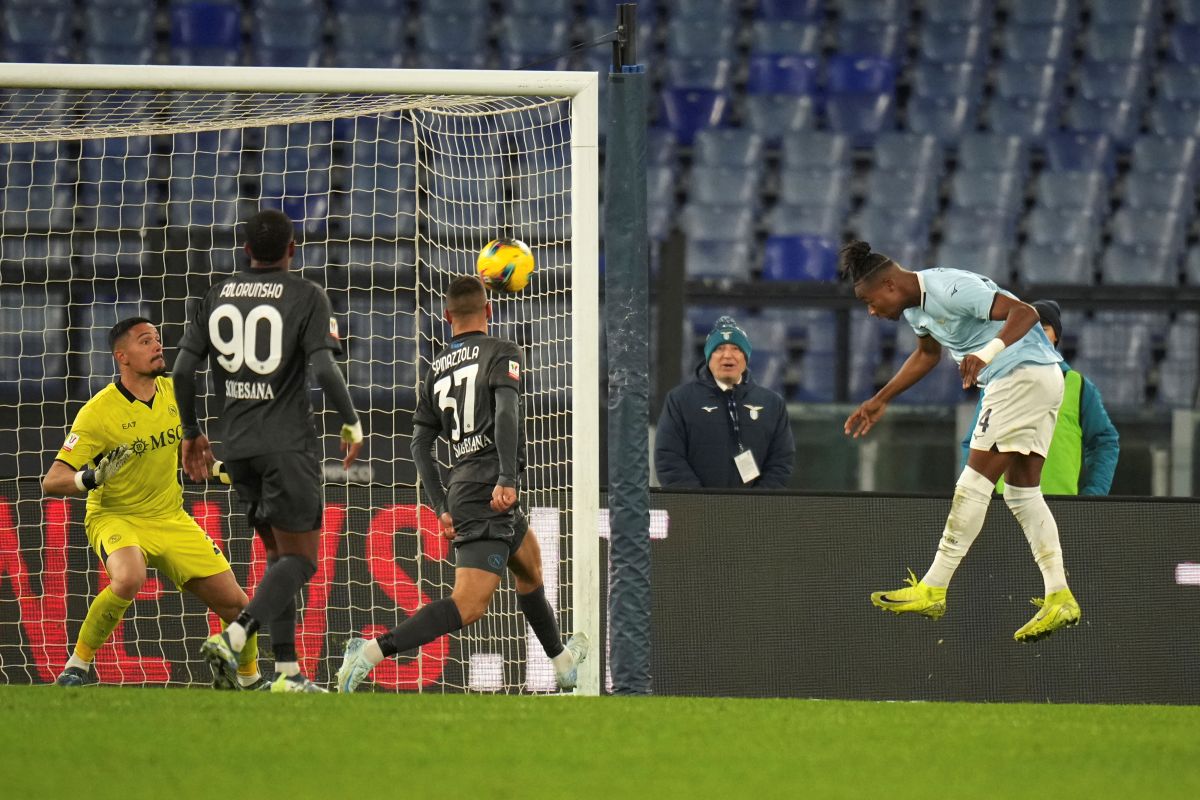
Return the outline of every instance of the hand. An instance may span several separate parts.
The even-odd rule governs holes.
[[[883,415],[888,403],[875,398],[871,398],[861,404],[847,419],[844,425],[845,434],[857,438],[865,435]]]
[[[968,354],[962,360],[960,364],[960,374],[962,377],[962,385],[963,389],[968,389],[975,384],[979,373],[986,365],[984,361],[972,354]]]
[[[183,439],[181,447],[181,458],[184,471],[192,481],[203,483],[213,474],[212,467],[215,461],[208,438],[201,434],[192,439]]]
[[[352,425],[343,424],[340,433],[341,442],[340,449],[345,455],[342,462],[344,469],[348,470],[357,458],[362,448],[364,437],[361,422],[357,422]]]
[[[494,487],[490,504],[491,509],[498,512],[504,512],[508,510],[516,503],[517,497],[517,493],[515,487],[506,487],[498,485]]]
[[[95,486],[100,487],[110,478],[121,470],[133,453],[132,449],[128,445],[120,444],[100,461],[93,471]]]
[[[452,517],[449,512],[443,512],[439,517],[440,532],[443,537],[449,540],[453,540],[456,534]]]

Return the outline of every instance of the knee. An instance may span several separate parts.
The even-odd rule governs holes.
[[[524,569],[521,575],[514,573],[515,582],[518,593],[523,594],[533,591],[543,584],[543,578],[541,564],[533,564]]]
[[[463,627],[469,626],[483,617],[489,604],[490,597],[481,598],[455,593],[452,598],[459,612]]]
[[[113,592],[123,599],[130,600],[134,599],[146,581],[147,576],[144,567],[140,569],[132,568],[110,575],[110,587]]]

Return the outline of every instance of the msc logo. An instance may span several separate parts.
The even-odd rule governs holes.
[[[504,560],[500,554],[492,554],[488,556],[488,563],[495,569],[502,569],[504,566]]]
[[[151,434],[148,441],[139,437],[132,442],[131,448],[136,455],[141,455],[160,448],[176,445],[182,438],[181,424],[162,431],[157,434]]]

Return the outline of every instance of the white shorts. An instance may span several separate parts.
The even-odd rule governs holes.
[[[1064,391],[1064,378],[1059,364],[1031,364],[1019,367],[1012,372],[989,382],[983,392],[980,414],[971,437],[970,448],[989,452],[994,447],[1001,452],[1035,453],[1044,456],[1048,453]]]

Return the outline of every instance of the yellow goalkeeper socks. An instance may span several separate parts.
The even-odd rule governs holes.
[[[94,659],[95,653],[111,635],[132,602],[116,595],[109,586],[97,595],[90,605],[74,649],[75,656],[82,660],[91,663]]]
[[[258,652],[257,639],[257,632],[247,637],[244,645],[238,653],[238,673],[240,677],[257,679],[260,675],[257,663]],[[222,630],[228,630],[229,624],[222,620],[221,625]]]

